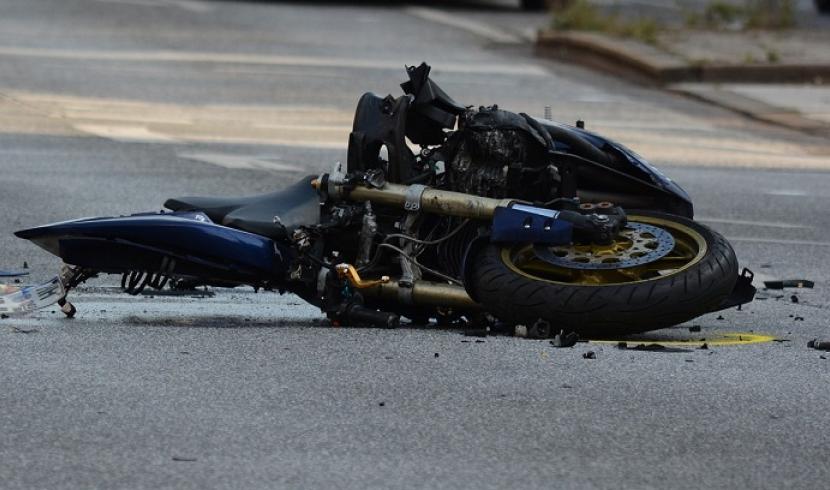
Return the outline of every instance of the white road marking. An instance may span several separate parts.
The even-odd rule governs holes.
[[[790,223],[761,221],[741,220],[716,218],[702,217],[695,217],[695,220],[704,222],[743,225],[762,227],[767,227],[787,229],[812,229],[812,226],[794,224]]]
[[[797,197],[802,196],[806,196],[809,194],[803,191],[797,190],[791,190],[783,189],[781,190],[775,190],[766,192],[767,195],[782,196],[795,196]]]
[[[286,164],[279,161],[279,157],[273,156],[264,157],[214,153],[179,153],[178,156],[186,159],[209,163],[219,166],[232,169],[252,169],[285,172],[300,172],[302,169],[295,165]]]
[[[122,4],[151,7],[173,7],[192,12],[203,13],[211,11],[216,7],[200,1],[192,0],[95,0],[103,3]]]
[[[245,53],[197,52],[187,51],[143,51],[109,50],[75,50],[1,46],[0,56],[99,61],[148,62],[230,63],[260,65],[366,69],[391,70],[400,71],[404,65],[400,60],[387,60],[356,58],[343,58],[279,55],[265,55]],[[534,76],[548,76],[546,70],[534,64],[522,63],[511,64],[458,62],[454,61],[443,63],[439,60],[435,63],[442,65],[438,71],[449,73]]]
[[[830,242],[826,242],[805,240],[793,240],[769,238],[749,237],[727,237],[728,241],[741,242],[763,243],[793,246],[811,246],[830,247]]]
[[[74,127],[80,131],[106,138],[118,141],[129,142],[155,142],[166,143],[175,142],[176,140],[169,136],[151,131],[144,126],[126,125],[88,124],[75,124]]]
[[[408,7],[403,10],[408,14],[426,20],[457,28],[486,39],[495,43],[518,44],[524,42],[521,38],[490,25],[472,20],[465,17],[454,15],[442,10],[425,7]]]

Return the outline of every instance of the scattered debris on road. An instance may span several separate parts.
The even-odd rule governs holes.
[[[813,339],[807,343],[808,348],[812,348],[817,350],[830,351],[830,341],[821,341],[817,339]]]
[[[594,351],[589,351],[584,353],[583,353],[582,357],[585,359],[596,359],[596,355]]]
[[[554,336],[553,340],[549,341],[551,345],[558,348],[564,348],[573,347],[577,343],[579,339],[579,335],[575,332],[565,332],[564,330],[560,330],[560,332]]]
[[[699,325],[693,325],[688,328],[689,332],[700,332],[701,330],[701,326]]]
[[[36,328],[26,328],[14,326],[13,325],[12,330],[15,333],[29,334],[38,332],[40,331]]]
[[[177,456],[173,456],[172,459],[173,461],[182,462],[194,462],[198,460],[196,458],[188,457]]]
[[[675,347],[670,347],[657,343],[640,343],[633,347],[628,346],[627,342],[619,342],[616,348],[623,350],[643,351],[654,352],[664,352],[668,353],[683,352],[690,352],[692,350]]]

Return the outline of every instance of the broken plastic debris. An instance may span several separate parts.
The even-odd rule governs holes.
[[[814,288],[814,282],[808,280],[798,279],[790,279],[788,280],[780,280],[764,281],[764,286],[768,289],[800,288]]]
[[[582,357],[585,359],[596,359],[596,355],[594,351],[589,351],[584,353],[583,353]]]
[[[17,288],[16,286],[0,285],[0,313],[10,315],[20,315],[29,313],[41,308],[47,307],[61,300],[65,295],[65,289],[58,276],[40,285]]]
[[[579,339],[579,335],[575,332],[566,332],[562,329],[550,342],[551,345],[558,348],[563,348],[572,347],[576,344]]]
[[[516,325],[514,328],[514,335],[517,337],[527,337],[528,331],[527,327],[524,325]]]

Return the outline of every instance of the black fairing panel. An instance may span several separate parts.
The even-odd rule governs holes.
[[[576,185],[583,197],[594,200],[599,199],[613,201],[628,208],[645,208],[659,210],[693,219],[693,207],[690,196],[678,185],[637,154],[619,143],[583,129],[556,123],[546,120],[534,119],[535,123],[548,132],[552,141],[554,162],[574,172],[577,179]],[[563,156],[564,162],[557,161],[556,154]],[[566,158],[572,154],[577,158]]]

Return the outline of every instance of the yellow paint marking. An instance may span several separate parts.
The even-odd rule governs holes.
[[[699,347],[705,344],[711,347],[746,345],[771,342],[777,338],[769,335],[750,333],[743,333],[739,332],[722,334],[712,337],[705,337],[707,340],[699,340],[706,335],[702,333],[693,339],[663,339],[634,337],[630,338],[591,340],[589,341],[593,343],[610,344],[616,344],[620,342],[626,342],[629,346],[658,344],[666,346],[677,347]]]

